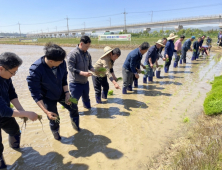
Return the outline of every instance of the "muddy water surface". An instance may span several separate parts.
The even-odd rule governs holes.
[[[122,95],[121,91],[114,89],[114,87],[110,82],[110,89],[114,90],[114,95],[105,100],[103,104],[96,104],[94,91],[91,78],[89,78],[90,86],[90,97],[92,106],[91,110],[83,109],[81,99],[79,105],[81,118],[80,126],[83,130],[78,133],[72,128],[70,121],[68,112],[58,104],[58,108],[61,120],[61,134],[62,138],[61,142],[55,141],[49,128],[49,124],[47,119],[43,112],[38,107],[31,97],[27,86],[26,79],[30,65],[43,55],[43,46],[38,46],[0,45],[0,53],[7,51],[13,52],[19,55],[24,61],[17,74],[13,79],[13,82],[20,101],[26,110],[31,110],[43,115],[43,129],[39,121],[34,122],[28,121],[26,129],[22,128],[21,149],[17,151],[9,148],[7,135],[3,132],[4,156],[9,169],[73,169],[84,170],[88,169],[93,170],[125,169],[129,170],[142,169],[147,169],[147,164],[149,160],[162,149],[169,140],[183,134],[182,127],[187,126],[183,122],[184,117],[189,117],[191,123],[194,122],[197,115],[202,113],[202,106],[206,93],[210,90],[211,86],[207,81],[220,74],[222,69],[222,63],[214,58],[214,53],[208,59],[204,58],[191,62],[188,57],[187,64],[182,64],[176,69],[171,66],[169,73],[165,74],[162,69],[161,79],[154,78],[154,83],[142,84],[142,74],[139,80],[139,86],[127,95]],[[124,61],[130,50],[124,50],[119,58],[115,63],[114,71],[117,77],[122,77],[121,70]],[[94,64],[103,53],[103,49],[89,49]],[[73,48],[65,47],[65,50],[68,52]],[[22,121],[18,118],[19,125],[22,126]],[[191,57],[191,53],[187,56]],[[119,82],[121,86],[123,82]]]

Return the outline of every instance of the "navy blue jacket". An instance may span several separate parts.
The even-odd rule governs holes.
[[[198,41],[195,41],[193,44],[193,49],[196,49],[194,50],[198,51],[200,45]]]
[[[11,117],[13,115],[13,111],[10,107],[10,101],[16,98],[18,98],[13,85],[11,79],[5,79],[1,77],[0,78],[0,117]]]
[[[164,55],[165,57],[167,53],[169,57],[172,57],[173,56],[173,52],[177,52],[176,51],[174,48],[174,42],[171,40],[167,41],[167,42],[165,46],[165,50]]]
[[[158,54],[159,50],[156,46],[155,44],[154,46],[150,47],[147,53],[144,63],[144,65],[151,64],[149,63],[149,59],[150,57],[153,65],[156,61],[158,56]]]
[[[200,43],[199,41],[200,47],[202,47],[202,45],[204,41],[204,40],[201,39]]]
[[[185,51],[188,51],[191,47],[191,40],[189,39],[187,39],[184,43],[182,47]]]
[[[67,85],[67,68],[65,60],[64,62],[57,67],[57,78],[53,73],[51,68],[45,63],[44,57],[42,57],[33,63],[29,70],[30,75],[27,78],[28,86],[32,96],[36,103],[44,98],[47,98],[53,100],[59,100],[62,94],[63,90],[63,86]]]
[[[126,59],[123,65],[124,68],[134,73],[137,73],[136,67],[138,69],[140,69],[140,64],[142,59],[142,55],[139,50],[139,48],[137,48],[135,49],[128,54]]]

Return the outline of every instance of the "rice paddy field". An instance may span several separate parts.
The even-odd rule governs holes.
[[[20,101],[25,109],[33,111],[42,116],[42,125],[39,121],[33,122],[29,120],[26,123],[26,128],[22,127],[21,144],[20,150],[14,150],[9,147],[7,135],[3,132],[4,156],[9,169],[31,169],[35,170],[44,169],[65,169],[88,170],[108,170],[112,169],[143,170],[149,169],[150,161],[168,146],[169,142],[185,135],[184,129],[196,123],[198,116],[203,115],[203,105],[206,95],[211,89],[211,81],[222,73],[222,62],[220,52],[215,50],[211,52],[209,57],[204,56],[196,61],[191,61],[191,53],[189,52],[186,64],[179,64],[179,68],[173,68],[172,63],[170,67],[169,73],[164,73],[162,68],[160,80],[154,77],[154,82],[144,84],[142,81],[143,74],[140,75],[138,88],[133,88],[133,92],[123,96],[121,90],[116,90],[110,81],[110,90],[113,90],[107,100],[103,100],[103,104],[96,104],[94,90],[91,77],[89,78],[90,90],[90,95],[92,110],[84,109],[80,98],[79,104],[81,132],[77,132],[73,129],[69,117],[69,113],[58,104],[58,108],[60,116],[60,132],[62,137],[62,141],[55,141],[49,127],[49,122],[46,116],[36,104],[32,98],[28,89],[26,78],[28,74],[28,70],[32,63],[44,55],[43,46],[38,45],[16,45],[2,44],[0,47],[0,53],[8,51],[16,53],[23,59],[23,64],[14,78],[13,76],[13,82]],[[125,59],[130,50],[124,49],[121,56],[115,62],[114,71],[117,77],[122,77],[122,66]],[[103,48],[99,49],[91,48],[89,51],[92,57],[93,65],[103,53]],[[74,47],[64,47],[68,54]],[[24,120],[16,118],[21,128]],[[122,86],[122,80],[118,80],[119,85]],[[159,60],[159,64],[164,65],[163,61]],[[152,39],[150,44],[156,40]],[[138,44],[145,40],[140,40]],[[142,61],[144,62],[145,54]]]

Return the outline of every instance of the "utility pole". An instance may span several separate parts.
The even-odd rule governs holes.
[[[127,32],[126,27],[126,15],[128,13],[126,13],[124,8],[124,14],[123,12],[124,16],[124,24],[125,22],[124,28],[124,32]]]
[[[110,28],[111,26],[111,18],[108,19],[110,20],[106,20],[110,22]]]
[[[69,18],[68,17],[64,19],[68,20],[67,21],[67,28],[68,38],[69,36],[69,27],[68,22]]]
[[[20,24],[18,21],[19,28],[20,36],[21,38],[21,33]]]
[[[150,12],[152,12],[151,17],[151,21],[152,23],[153,15],[153,11]]]

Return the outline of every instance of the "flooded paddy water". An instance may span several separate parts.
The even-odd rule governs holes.
[[[140,73],[139,86],[127,95],[122,95],[122,90],[116,90],[110,81],[110,90],[114,90],[114,96],[108,96],[108,100],[104,100],[104,104],[96,104],[94,90],[91,77],[89,78],[90,86],[90,97],[92,106],[91,110],[83,109],[81,99],[79,103],[80,119],[80,126],[83,130],[78,133],[73,129],[70,122],[69,113],[58,104],[58,108],[60,115],[60,132],[62,137],[62,141],[55,141],[49,128],[49,123],[45,115],[31,97],[26,81],[28,70],[31,64],[44,54],[42,46],[4,45],[0,45],[0,53],[8,51],[16,53],[23,59],[23,64],[14,78],[13,76],[13,82],[20,101],[25,109],[34,111],[39,114],[43,115],[43,130],[40,121],[32,122],[28,120],[26,129],[22,128],[21,143],[21,148],[17,151],[9,148],[7,135],[3,132],[3,143],[5,147],[4,154],[5,160],[8,165],[8,169],[52,169],[99,170],[107,170],[111,169],[124,170],[146,169],[150,158],[151,158],[164,148],[168,141],[184,134],[183,127],[189,125],[182,122],[184,118],[188,117],[191,123],[195,123],[195,119],[197,115],[202,114],[203,103],[206,93],[212,88],[208,82],[212,80],[214,76],[220,75],[222,68],[222,63],[212,52],[208,59],[205,57],[193,62],[187,57],[187,63],[175,68],[171,65],[169,73],[165,73],[161,70],[161,79],[154,78],[154,83],[142,84],[142,75]],[[130,50],[122,50],[122,54],[115,63],[114,70],[116,77],[122,77],[122,66],[125,59]],[[93,65],[103,53],[103,49],[90,49]],[[20,126],[22,126],[22,122],[20,118],[16,118]],[[68,52],[73,48],[70,47],[63,47]],[[191,58],[191,52],[187,55]],[[122,82],[118,82],[122,87]],[[164,64],[161,60],[159,63]]]

